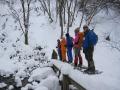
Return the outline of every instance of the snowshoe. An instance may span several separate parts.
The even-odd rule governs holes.
[[[82,66],[78,66],[78,68],[81,72],[82,69],[82,71],[86,69],[88,69],[88,67],[83,65]]]
[[[84,70],[83,73],[86,74],[91,75],[100,74],[104,72],[98,70],[92,71],[88,70]]]

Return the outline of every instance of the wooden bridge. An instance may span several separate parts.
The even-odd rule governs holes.
[[[64,74],[63,75],[63,79],[64,80],[60,81],[61,86],[61,90],[70,90],[69,86],[72,85],[76,87],[76,90],[86,90],[83,86],[78,83],[70,77],[68,76],[70,75]],[[52,67],[56,74],[58,71],[59,73],[58,77],[60,77],[61,71],[57,66],[58,65],[53,64],[53,66]]]

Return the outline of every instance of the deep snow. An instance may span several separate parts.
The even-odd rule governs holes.
[[[91,76],[83,74],[77,70],[73,70],[73,67],[65,63],[62,63],[58,61],[56,61],[48,63],[41,63],[38,61],[33,60],[37,58],[40,58],[33,52],[33,48],[37,46],[41,46],[45,48],[41,51],[46,53],[47,54],[45,58],[42,59],[53,61],[49,58],[51,58],[51,54],[53,49],[55,49],[58,37],[59,39],[60,37],[60,30],[59,23],[57,22],[49,23],[48,18],[42,12],[40,16],[37,16],[33,13],[31,14],[30,23],[31,24],[29,32],[29,46],[26,46],[22,43],[24,42],[24,38],[25,37],[21,36],[21,31],[17,29],[19,28],[17,23],[15,25],[14,21],[11,16],[2,17],[3,14],[5,14],[9,13],[7,7],[0,5],[1,10],[0,13],[0,33],[4,33],[6,36],[5,43],[0,43],[0,75],[4,76],[5,75],[6,77],[13,73],[16,78],[15,79],[16,83],[17,81],[17,86],[21,86],[21,80],[26,77],[30,75],[29,82],[32,82],[32,84],[28,84],[20,90],[27,90],[31,88],[35,90],[58,90],[57,88],[59,87],[58,82],[58,78],[50,67],[53,63],[57,64],[61,69],[62,73],[69,74],[72,78],[85,87],[89,90],[98,90],[96,89],[103,90],[120,90],[119,84],[120,82],[120,69],[119,71],[120,65],[120,55],[119,57],[120,52],[119,52],[115,49],[110,49],[109,45],[107,41],[106,42],[104,37],[110,33],[112,33],[110,37],[114,41],[119,41],[120,32],[119,29],[120,28],[119,23],[119,17],[115,18],[111,20],[112,16],[112,15],[107,16],[106,17],[104,12],[102,12],[94,18],[94,21],[99,23],[95,25],[95,31],[98,35],[99,37],[99,41],[96,47],[95,46],[94,58],[96,69],[103,71],[103,73],[99,75],[93,75]],[[24,55],[34,55],[34,58],[27,60],[25,60],[29,58],[24,59],[23,57],[19,62],[18,57],[11,59],[9,57],[10,55],[15,53],[16,50],[19,50],[23,53],[19,54],[24,57]],[[73,26],[70,29],[70,35],[74,37],[74,29],[79,26],[80,15],[75,21]],[[4,29],[2,26],[8,17],[7,25]],[[6,86],[5,82],[0,82],[0,88]],[[84,57],[84,56],[83,52],[82,54],[84,65],[87,65],[87,63]],[[19,42],[16,42],[17,38],[21,38]],[[10,89],[15,87],[9,86]],[[14,48],[14,43],[17,47]],[[91,30],[94,27],[90,27]],[[81,30],[82,32],[82,27]],[[37,82],[39,81],[40,83]]]

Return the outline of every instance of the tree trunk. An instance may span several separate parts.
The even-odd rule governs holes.
[[[71,16],[70,18],[70,8],[68,8],[68,20],[67,29],[67,33],[69,33],[69,28],[70,24],[69,26]]]
[[[67,0],[67,4],[68,14],[68,20],[67,29],[67,33],[69,33],[70,21],[71,21],[70,10],[72,2],[71,0],[69,5],[69,2]]]
[[[65,14],[66,16],[65,12],[66,4],[66,0],[64,0],[63,3],[63,10],[64,14],[63,12],[64,19],[63,17],[64,21],[64,26],[66,23],[66,18]]]
[[[80,29],[83,21],[84,13],[82,13],[82,17],[80,23],[80,27],[79,25]]]
[[[60,21],[61,33],[61,39],[63,36],[63,22],[62,13],[60,11],[59,17]]]
[[[71,20],[70,25],[71,27],[75,19],[74,15],[75,16],[77,4],[77,0],[75,0],[74,4],[75,2],[74,7],[71,17]]]
[[[63,22],[62,11],[63,11],[62,2],[60,0],[59,5],[59,19],[61,30],[61,39],[63,36]]]
[[[28,45],[28,31],[26,31],[24,35],[25,39],[25,44]]]

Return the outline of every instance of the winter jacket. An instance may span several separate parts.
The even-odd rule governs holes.
[[[84,33],[83,32],[79,32],[79,43],[80,49],[82,47],[83,43]]]
[[[72,37],[69,36],[69,34],[66,34],[66,44],[67,48],[72,48],[73,46],[73,42]]]
[[[92,39],[94,39],[90,37],[93,37],[91,31],[90,30],[85,33],[85,38],[83,42],[83,49],[86,49],[95,45],[92,44]]]
[[[66,42],[65,38],[62,38],[61,43],[61,48],[62,60],[66,60]]]
[[[81,48],[82,46],[84,35],[84,33],[83,32],[79,32],[79,33],[75,35],[74,43],[74,47],[77,48]]]
[[[74,40],[74,45],[77,44],[78,44],[79,38],[79,34],[76,34]]]
[[[66,51],[66,42],[65,38],[62,38],[61,43],[61,49],[62,51]]]

